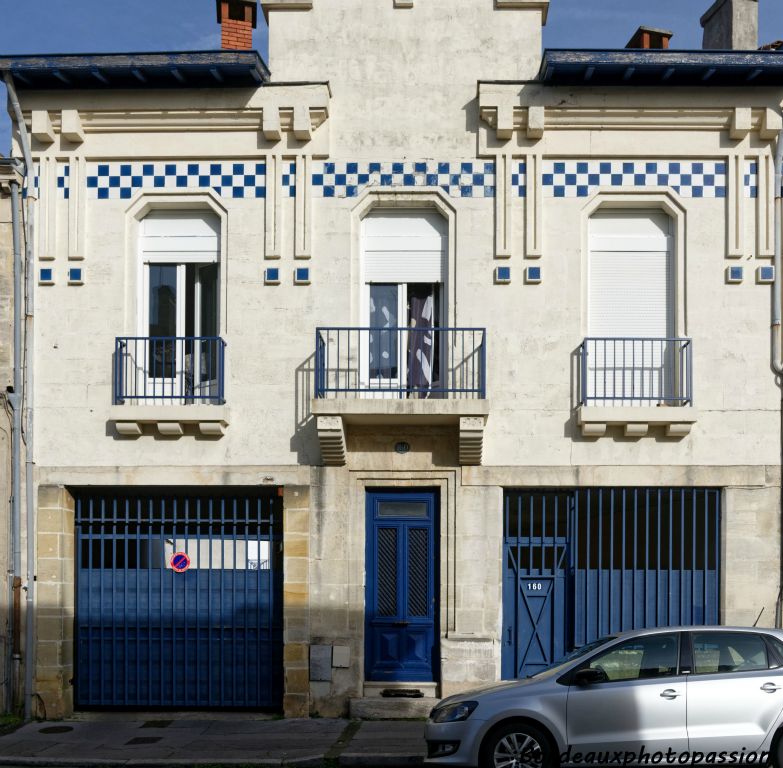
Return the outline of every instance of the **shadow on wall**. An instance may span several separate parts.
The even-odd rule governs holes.
[[[291,438],[290,445],[291,450],[297,454],[297,461],[301,464],[320,464],[320,450],[315,421],[313,416],[311,403],[314,396],[315,354],[314,352],[295,368],[295,413],[294,432]]]

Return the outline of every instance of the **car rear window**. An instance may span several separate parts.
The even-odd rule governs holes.
[[[697,632],[692,634],[694,674],[739,673],[747,671],[768,669],[767,649],[763,639],[755,633],[737,632],[717,632],[701,633]]]

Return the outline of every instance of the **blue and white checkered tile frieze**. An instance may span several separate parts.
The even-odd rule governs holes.
[[[515,161],[512,166],[511,181],[513,195],[519,197],[526,197],[526,162],[521,161],[517,162]]]
[[[70,191],[70,166],[67,164],[61,163],[57,165],[57,186],[58,194],[60,198],[68,200]]]
[[[746,161],[745,166],[743,182],[744,194],[746,198],[758,198],[758,161]]]
[[[558,198],[577,197],[587,197],[600,187],[623,188],[669,187],[685,198],[722,198],[726,196],[727,180],[726,161],[617,160],[567,160],[561,161],[545,160],[543,164],[543,184],[545,196]]]
[[[439,187],[452,197],[467,198],[491,198],[495,196],[495,161],[469,161],[441,162],[428,160],[423,161],[373,162],[317,162],[313,164],[312,184],[314,196],[326,198],[343,198],[356,197],[367,186],[388,187]]]
[[[290,198],[294,198],[296,195],[296,161],[284,161],[282,180],[283,196]]]
[[[136,190],[200,190],[211,189],[221,196],[231,198],[264,198],[266,194],[266,166],[264,162],[231,160],[194,162],[186,161],[164,162],[124,162],[89,163],[87,171],[88,198],[101,200],[112,199],[129,199]]]

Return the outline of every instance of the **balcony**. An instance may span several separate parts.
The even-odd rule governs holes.
[[[663,426],[668,437],[683,437],[688,434],[698,415],[693,408],[692,385],[692,340],[687,338],[589,337],[584,339],[578,350],[579,371],[578,422],[585,437],[601,437],[609,425],[623,425],[625,437],[644,437],[652,426]]]
[[[482,328],[324,327],[316,329],[315,348],[315,396],[311,408],[316,417],[324,464],[343,465],[346,460],[345,428],[350,424],[369,424],[383,426],[456,424],[459,428],[459,459],[461,464],[480,464],[484,427],[489,410],[486,398],[486,331]]]
[[[225,343],[220,337],[116,337],[114,356],[114,404],[110,419],[120,435],[136,437],[141,435],[145,424],[154,424],[159,434],[169,437],[181,437],[190,424],[203,436],[220,437],[228,423],[224,395],[225,365]]]

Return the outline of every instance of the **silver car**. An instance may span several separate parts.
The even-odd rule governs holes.
[[[678,627],[631,631],[606,637],[579,648],[561,662],[524,680],[494,684],[442,700],[431,713],[425,729],[430,764],[489,768],[552,768],[560,763],[585,766],[644,765],[765,765],[771,760],[777,768],[783,768],[783,631],[769,629],[722,627]]]

